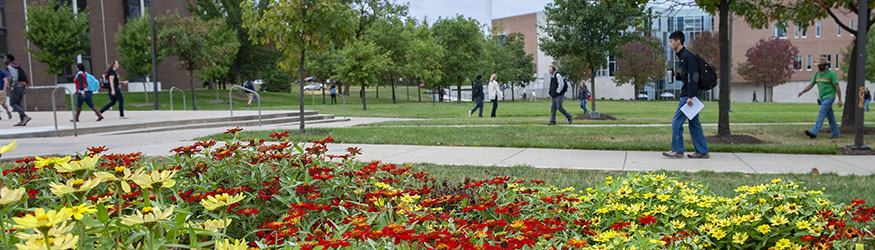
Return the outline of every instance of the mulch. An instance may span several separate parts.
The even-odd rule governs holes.
[[[765,142],[755,137],[748,135],[732,135],[728,136],[706,136],[706,140],[708,144],[764,144]]]
[[[588,114],[584,115],[579,115],[579,116],[572,118],[575,120],[618,120],[618,119],[610,115],[604,114],[600,114],[600,117],[596,118],[593,118]]]
[[[853,136],[856,132],[854,127],[852,126],[850,127],[842,128],[841,126],[839,130],[841,134]],[[875,127],[864,126],[863,129],[863,134],[866,135],[875,135]],[[822,127],[821,132],[817,134],[819,135],[828,135],[831,133],[827,124],[824,124],[824,127]]]
[[[866,150],[851,150],[847,148],[843,147],[837,148],[837,149],[841,154],[846,155],[875,155],[875,150],[872,149]],[[870,149],[873,145],[869,145]]]
[[[325,135],[329,134],[323,131],[320,131],[308,130],[303,133],[302,133],[298,130],[294,131],[289,131],[289,134],[292,135]]]

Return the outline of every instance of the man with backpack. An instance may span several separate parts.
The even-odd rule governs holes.
[[[7,79],[8,84],[11,90],[10,95],[10,104],[15,112],[19,113],[20,122],[13,126],[24,126],[33,119],[26,115],[22,103],[25,94],[25,90],[29,83],[27,76],[23,69],[20,67],[19,63],[15,61],[15,57],[11,54],[7,54],[4,58],[4,62],[7,66],[7,70],[8,74]]]
[[[685,40],[683,32],[679,31],[675,31],[669,37],[671,49],[676,52],[678,62],[675,69],[676,77],[683,81],[683,84],[680,95],[680,102],[675,112],[672,122],[672,134],[671,151],[664,152],[663,155],[670,158],[683,158],[685,149],[683,139],[683,125],[686,120],[690,120],[689,128],[691,137],[694,145],[695,153],[687,156],[693,158],[705,159],[709,158],[709,152],[707,144],[698,115],[690,119],[681,111],[681,106],[686,105],[693,106],[693,98],[697,97],[700,87],[700,64],[698,58],[686,49],[683,44]]]
[[[551,75],[551,78],[548,92],[552,99],[551,106],[551,117],[550,122],[546,125],[556,125],[556,120],[555,122],[556,111],[558,110],[568,119],[568,124],[572,124],[572,115],[567,112],[562,105],[565,97],[564,94],[566,93],[567,89],[566,83],[561,74],[558,73],[553,65],[549,65],[548,71]]]
[[[97,121],[101,121],[104,118],[99,110],[94,105],[92,99],[93,92],[100,88],[98,80],[92,75],[86,72],[84,64],[80,63],[77,66],[79,70],[74,79],[74,83],[76,87],[77,97],[77,107],[73,121],[78,123],[80,114],[82,110],[82,104],[85,103],[94,111],[98,118]]]
[[[580,106],[583,110],[584,111],[584,115],[588,114],[588,111],[586,107],[586,103],[589,99],[591,97],[589,91],[586,86],[585,81],[581,80],[579,84],[579,90],[578,97],[580,102]]]

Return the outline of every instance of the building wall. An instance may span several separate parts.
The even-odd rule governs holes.
[[[31,4],[37,1],[6,1],[5,2],[5,13],[8,35],[8,53],[15,55],[16,59],[27,72],[35,88],[29,89],[25,101],[28,110],[51,110],[51,89],[41,89],[55,86],[55,76],[46,74],[47,65],[38,61],[27,53],[26,49],[28,45],[27,40],[24,35],[25,25],[25,9],[24,2]],[[123,4],[121,0],[79,0],[87,2],[88,9],[91,62],[90,68],[94,75],[102,75],[110,61],[116,60],[119,56],[115,40],[116,34],[125,21]],[[175,58],[169,58],[158,65],[158,78],[164,90],[173,86],[184,89],[189,89],[187,73],[177,68],[178,62]],[[177,11],[182,15],[189,15],[184,6],[184,1],[156,1],[156,15]],[[69,107],[62,101],[58,101],[58,108],[63,109]],[[124,77],[127,73],[121,64],[120,74]],[[63,94],[58,91],[56,99],[63,100]],[[69,87],[69,83],[59,82],[58,86]],[[53,5],[55,1],[44,1]],[[133,88],[135,89],[143,89],[142,86]],[[195,80],[197,89],[199,80]],[[124,89],[128,92],[133,89]],[[37,49],[31,44],[32,49]],[[75,63],[75,59],[71,64]]]
[[[502,33],[522,33],[524,36],[524,42],[525,44],[524,49],[526,53],[534,56],[534,63],[537,68],[538,62],[537,54],[539,50],[537,44],[538,39],[537,14],[543,12],[536,12],[538,13],[533,13],[496,19],[492,20],[493,27],[499,27],[503,28],[497,32]]]

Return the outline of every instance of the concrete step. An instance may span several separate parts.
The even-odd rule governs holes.
[[[173,130],[179,130],[220,127],[233,128],[239,126],[259,126],[257,118],[253,120],[226,122],[195,124],[190,124],[175,126],[171,126],[150,128],[102,133],[111,135],[126,134],[146,133]],[[328,114],[317,114],[315,115],[308,115],[304,117],[305,123],[308,124],[347,121],[350,119],[346,118],[335,118],[334,115]],[[291,123],[297,123],[301,120],[299,116],[295,116],[291,117],[286,117],[267,119],[262,119],[261,124],[265,125]]]

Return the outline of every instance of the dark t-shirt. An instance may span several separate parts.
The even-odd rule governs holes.
[[[110,84],[113,84],[116,91],[120,91],[119,81],[117,72],[115,70],[111,69],[107,72],[106,78],[108,82],[111,78],[112,75],[112,80],[114,82],[110,82]]]

